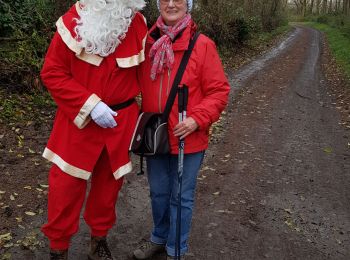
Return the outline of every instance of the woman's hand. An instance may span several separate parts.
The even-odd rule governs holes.
[[[197,130],[198,126],[197,122],[191,117],[188,117],[182,122],[176,125],[173,132],[175,136],[180,138],[181,139],[182,139],[189,135],[196,130]]]

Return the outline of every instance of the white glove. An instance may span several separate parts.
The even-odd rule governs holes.
[[[113,128],[117,126],[117,124],[113,116],[117,116],[117,112],[114,111],[109,108],[104,102],[100,101],[93,109],[90,114],[92,119],[93,119],[96,124],[103,128]]]

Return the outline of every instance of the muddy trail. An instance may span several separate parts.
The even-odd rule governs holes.
[[[331,91],[332,87],[325,77],[321,67],[324,38],[317,30],[297,26],[280,44],[263,56],[229,75],[232,88],[229,105],[221,123],[221,130],[213,138],[198,179],[196,204],[191,233],[189,259],[327,259],[350,259],[350,130],[339,123],[342,119]],[[131,253],[143,239],[147,239],[152,225],[146,177],[128,174],[118,202],[118,223],[110,233],[109,240],[115,259],[132,259]],[[85,259],[89,240],[89,230],[81,218],[81,229],[73,240],[69,255],[71,259]],[[48,249],[45,242],[34,245],[35,250],[24,250],[21,246],[9,248],[6,253],[14,259],[47,259]],[[45,211],[31,218],[32,229],[36,231],[45,220]],[[18,239],[29,233],[28,229],[18,228],[14,233]],[[35,241],[47,241],[37,231]],[[152,259],[165,259],[165,255],[160,255]],[[46,134],[38,136],[41,140],[46,138]]]

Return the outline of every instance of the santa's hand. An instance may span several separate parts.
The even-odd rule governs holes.
[[[117,112],[114,111],[107,106],[104,102],[100,101],[93,109],[90,114],[92,119],[93,119],[96,124],[103,128],[113,128],[117,126],[117,124],[113,116],[117,116]]]

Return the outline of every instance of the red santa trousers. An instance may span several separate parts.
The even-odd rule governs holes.
[[[78,231],[80,215],[86,195],[87,185],[87,181],[69,175],[63,172],[54,164],[50,170],[49,177],[48,210],[48,223],[42,226],[42,232],[47,236],[50,241],[50,248],[57,250],[64,250],[69,248],[71,237]],[[109,230],[114,224],[116,220],[116,216],[115,207],[119,191],[123,183],[123,178],[116,180],[113,175],[106,149],[104,149],[92,173],[91,184],[85,207],[84,216],[85,221],[90,227],[92,236],[106,236]]]

